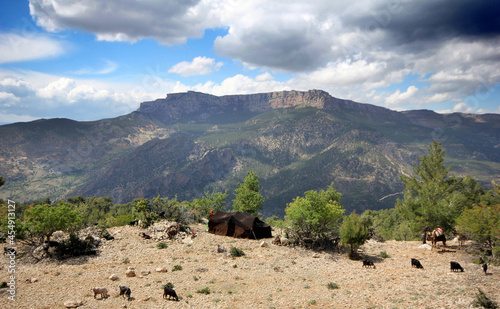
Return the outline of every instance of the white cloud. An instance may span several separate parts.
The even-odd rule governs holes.
[[[37,119],[39,118],[35,117],[29,115],[21,114],[22,115],[12,114],[7,113],[4,111],[0,111],[0,123],[8,123],[23,122],[27,122],[32,121]]]
[[[419,89],[418,88],[414,86],[409,86],[405,92],[401,93],[399,89],[397,90],[386,98],[386,103],[390,106],[396,106],[400,103],[405,102],[407,103],[407,101],[412,99],[415,96]]]
[[[0,54],[0,63],[21,62],[60,56],[60,55],[64,54],[67,47],[61,42],[41,34],[33,35],[22,35],[11,33],[0,33],[0,50],[2,51]]]
[[[169,45],[183,44],[190,38],[201,38],[205,29],[220,26],[214,12],[217,8],[217,3],[210,1],[188,0],[156,1],[115,0],[100,1],[92,0],[70,1],[62,1],[30,0],[30,13],[35,18],[38,25],[52,32],[68,29],[77,29],[96,34],[98,40],[135,42],[145,38],[154,38],[162,44]]]
[[[13,94],[11,93],[4,92],[0,92],[0,106],[7,107],[13,106],[16,103],[20,101],[20,99]]]
[[[222,62],[215,62],[215,59],[211,58],[203,57],[195,57],[192,62],[186,62],[186,61],[178,63],[168,70],[168,73],[175,73],[180,75],[184,77],[190,76],[201,75],[209,75],[214,71],[218,71],[223,64]]]

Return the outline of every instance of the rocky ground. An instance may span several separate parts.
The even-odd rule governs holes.
[[[204,225],[197,225],[192,227],[197,233],[198,237],[181,241],[166,241],[168,248],[158,249],[156,240],[143,240],[138,234],[144,230],[128,226],[109,229],[115,240],[104,241],[97,256],[64,260],[60,262],[44,260],[33,265],[27,256],[16,261],[16,300],[8,300],[9,293],[4,288],[0,295],[0,308],[64,308],[64,303],[70,300],[83,301],[81,308],[454,308],[472,308],[471,304],[476,297],[479,288],[495,301],[500,302],[500,267],[490,266],[486,276],[479,265],[471,263],[474,256],[467,255],[452,242],[444,253],[429,249],[418,242],[380,242],[370,241],[362,247],[363,253],[373,261],[376,268],[364,268],[361,261],[350,260],[343,255],[272,245],[272,239],[261,240],[242,240],[208,234]],[[171,282],[180,299],[176,301],[163,299],[161,285]],[[246,256],[233,258],[224,253],[217,253],[217,244],[228,248],[235,247],[243,250]],[[4,256],[0,264],[0,281],[9,281],[8,274],[9,259]],[[90,288],[103,285],[109,292],[108,298],[94,298]],[[129,286],[132,292],[130,301],[119,297],[119,285]],[[465,272],[450,272],[450,261],[457,261],[465,268]],[[425,268],[417,269],[410,266],[410,258],[418,258]],[[128,277],[124,274],[132,266],[137,277]],[[116,282],[109,279],[113,273],[120,277]],[[390,256],[386,258],[377,257],[383,251]],[[160,268],[165,268],[168,272],[156,272]]]

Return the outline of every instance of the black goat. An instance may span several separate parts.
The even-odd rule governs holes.
[[[416,258],[411,258],[411,266],[414,267],[421,269],[423,269],[423,267],[419,260],[415,259]]]
[[[366,258],[363,262],[363,267],[373,267],[374,269],[376,268],[373,262],[367,259]]]
[[[143,232],[142,231],[142,235],[141,236],[145,239],[151,239],[151,236]]]
[[[484,273],[487,274],[487,267],[488,269],[487,263],[484,263],[482,266]]]
[[[120,292],[120,296],[123,296],[124,299],[126,295],[127,297],[127,299],[130,300],[131,290],[131,289],[126,286],[119,286]]]
[[[177,302],[179,300],[177,295],[175,291],[171,288],[165,287],[164,288],[163,298],[167,298],[167,295],[169,300],[170,300],[172,296]]]
[[[461,270],[461,272],[464,272],[464,270],[458,262],[451,261],[450,263],[451,271],[456,271]]]

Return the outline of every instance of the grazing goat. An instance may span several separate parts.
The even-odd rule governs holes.
[[[366,258],[363,262],[363,267],[373,267],[374,269],[376,268],[373,262],[367,259]]]
[[[421,269],[423,269],[423,267],[419,260],[415,259],[416,258],[411,258],[411,266],[414,267]]]
[[[4,254],[11,255],[17,255],[17,252],[14,247],[4,247]]]
[[[487,274],[487,267],[488,269],[487,263],[484,263],[482,266],[482,268],[485,274]]]
[[[95,287],[90,290],[94,293],[94,300],[99,293],[101,296],[101,298],[106,298],[108,294],[108,290],[104,287]]]
[[[172,296],[177,302],[179,300],[177,295],[175,291],[172,288],[164,287],[163,299],[164,298],[166,299],[168,295],[168,300],[170,300]]]
[[[450,264],[451,267],[451,271],[456,271],[461,270],[461,272],[464,272],[464,270],[458,262],[451,261]]]
[[[131,290],[131,289],[126,286],[119,286],[120,292],[120,296],[123,296],[124,299],[126,295],[127,296],[127,300],[130,300]]]
[[[103,236],[104,239],[109,240],[114,240],[115,239],[114,236],[107,234]]]
[[[142,235],[141,236],[145,239],[151,239],[151,236],[143,232],[142,231]]]

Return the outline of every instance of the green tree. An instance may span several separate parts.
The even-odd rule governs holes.
[[[253,172],[249,171],[245,179],[243,184],[238,183],[238,188],[235,189],[235,195],[236,197],[233,201],[233,207],[234,211],[244,212],[255,216],[259,215],[258,211],[263,209],[263,204],[265,200],[263,196],[259,192],[261,188],[257,175]]]
[[[465,209],[461,215],[457,220],[457,231],[467,236],[480,243],[486,243],[491,249],[495,246],[500,246],[500,204],[495,205],[491,205],[479,204],[470,209]]]
[[[352,214],[344,218],[342,225],[340,228],[340,237],[343,244],[348,244],[350,247],[350,257],[354,256],[356,249],[360,246],[364,244],[368,237],[368,231],[362,220],[354,211]]]
[[[470,197],[465,188],[469,189],[473,194],[477,194],[476,185],[469,177],[464,181],[449,174],[450,167],[445,167],[444,161],[445,153],[440,143],[434,141],[428,148],[428,155],[421,156],[418,163],[413,167],[413,176],[400,176],[405,186],[404,195],[404,199],[396,201],[396,207],[405,223],[401,222],[405,230],[410,232],[414,237],[419,235],[425,227],[441,227],[449,231],[454,226],[455,220],[461,213]]]
[[[213,190],[212,193],[205,192],[205,196],[200,199],[194,199],[192,203],[188,203],[187,207],[190,211],[191,215],[197,219],[203,218],[210,219],[210,210],[213,210],[214,213],[218,211],[223,210],[226,206],[226,199],[228,195],[226,191],[223,193]]]
[[[81,220],[80,215],[65,202],[62,201],[55,205],[50,205],[46,204],[42,205],[38,205],[26,211],[25,216],[25,225],[32,235],[44,238],[46,238],[48,242],[53,232],[60,230],[73,232],[79,229],[82,220]]]
[[[292,227],[299,237],[324,237],[329,233],[335,232],[338,228],[340,220],[345,212],[341,204],[341,193],[335,190],[334,183],[331,183],[327,190],[316,191],[312,190],[305,192],[304,197],[296,197],[293,202],[288,204],[285,210],[287,218],[292,223]]]

